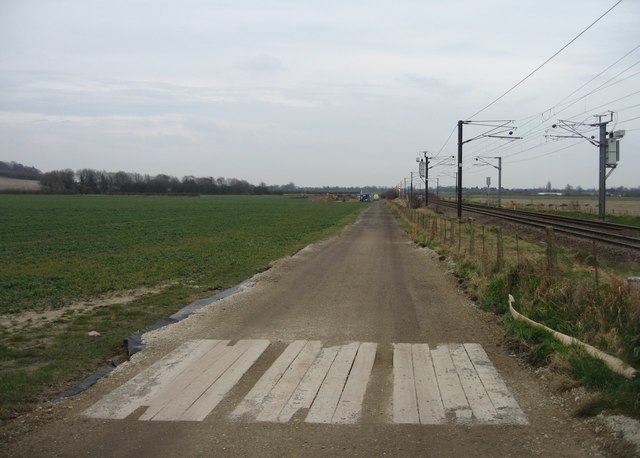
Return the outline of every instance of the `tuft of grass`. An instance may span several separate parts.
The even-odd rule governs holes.
[[[525,356],[529,363],[537,367],[549,365],[554,355],[558,353],[562,354],[566,352],[566,348],[548,332],[542,329],[534,328],[521,321],[514,320],[509,317],[505,319],[507,335],[507,343],[510,348]]]
[[[480,306],[483,310],[490,311],[502,308],[507,304],[508,298],[507,279],[502,275],[494,275],[487,283],[486,289],[480,300]]]

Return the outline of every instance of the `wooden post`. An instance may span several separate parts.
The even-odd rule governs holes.
[[[635,305],[640,305],[640,277],[627,277],[629,292],[631,299],[632,303],[637,304]]]
[[[442,221],[442,225],[444,229],[444,231],[442,231],[444,235],[444,237],[443,242],[446,243],[447,239],[447,227],[446,222],[443,218]]]
[[[595,282],[596,292],[599,298],[599,271],[597,253],[596,245],[596,241],[592,239],[592,251],[594,267]]]
[[[469,249],[469,253],[471,257],[475,256],[475,227],[472,221],[470,224],[470,234]]]
[[[546,252],[547,256],[547,268],[550,275],[557,275],[558,271],[557,250],[555,242],[554,232],[551,226],[546,226],[547,246]]]
[[[453,245],[455,241],[455,221],[452,219],[450,223],[450,234],[451,232],[450,241],[451,245]]]
[[[502,228],[496,228],[497,245],[496,268],[498,272],[502,271],[504,267],[504,250],[503,241]]]

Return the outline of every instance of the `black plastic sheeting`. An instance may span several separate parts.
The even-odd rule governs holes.
[[[174,314],[168,317],[159,320],[138,334],[125,337],[124,342],[126,346],[129,357],[144,349],[145,345],[142,339],[142,335],[146,333],[178,322],[186,318],[201,308],[212,303],[230,296],[254,284],[253,280],[249,279],[235,286],[210,297],[197,300],[186,306]],[[112,363],[113,367],[107,367],[95,373],[76,386],[68,390],[61,394],[53,400],[55,404],[65,399],[76,395],[84,391],[93,385],[100,379],[112,372],[119,362],[113,361]]]
[[[95,373],[74,387],[64,392],[57,397],[51,402],[58,403],[62,401],[67,398],[74,396],[86,390],[93,385],[100,379],[106,376],[113,371],[114,367],[107,367]]]

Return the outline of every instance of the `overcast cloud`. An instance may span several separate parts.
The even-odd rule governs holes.
[[[422,149],[443,158],[456,152],[454,125],[480,110],[556,52],[616,2],[612,0],[548,1],[465,0],[441,1],[282,1],[10,0],[0,0],[0,160],[12,160],[43,169],[88,168],[157,174],[237,177],[255,183],[283,184],[292,181],[301,186],[338,185],[395,185],[417,168],[415,158]],[[545,136],[558,119],[592,122],[594,114],[616,111],[612,128],[626,130],[619,167],[610,177],[608,186],[640,186],[640,47],[640,5],[639,1],[625,0],[580,38],[517,89],[473,119],[514,119],[523,141],[483,139],[465,144],[465,186],[484,185],[486,175],[496,177],[495,169],[474,167],[476,155],[502,156],[504,187],[563,186],[597,186],[597,148],[584,140],[554,140]],[[436,167],[430,173],[444,184],[452,184],[454,167]],[[560,104],[556,105],[619,59],[619,62]],[[481,133],[478,127],[465,126],[465,139]]]

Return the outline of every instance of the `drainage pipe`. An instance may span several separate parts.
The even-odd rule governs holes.
[[[602,361],[613,371],[623,376],[628,379],[633,380],[640,376],[640,372],[633,368],[623,361],[574,338],[553,330],[543,325],[532,320],[516,311],[513,307],[515,300],[513,296],[509,293],[509,308],[512,316],[517,320],[524,321],[533,327],[543,329],[552,334],[558,340],[567,345],[576,345],[582,348],[591,356]]]

